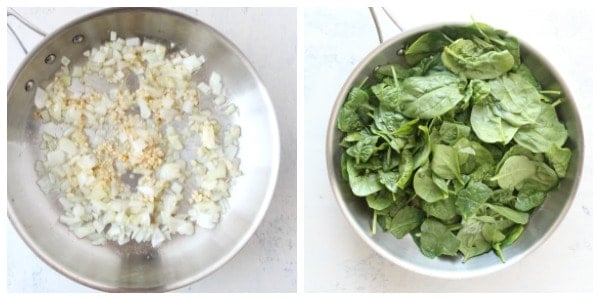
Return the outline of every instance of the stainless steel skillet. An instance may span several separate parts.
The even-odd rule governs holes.
[[[327,169],[331,186],[338,204],[348,222],[365,243],[383,257],[395,264],[409,270],[429,276],[452,279],[461,279],[485,275],[502,269],[516,263],[545,242],[559,225],[567,213],[576,195],[583,167],[584,155],[584,147],[583,130],[575,99],[560,74],[544,56],[520,38],[522,60],[532,71],[545,89],[562,90],[564,101],[557,108],[558,117],[565,123],[569,137],[566,145],[574,151],[566,176],[561,182],[559,188],[549,193],[543,205],[533,213],[525,231],[520,240],[505,251],[506,263],[500,262],[493,252],[476,257],[464,264],[458,259],[441,258],[430,259],[422,255],[419,248],[409,236],[399,240],[390,234],[382,233],[379,229],[376,235],[371,234],[372,214],[365,201],[353,195],[348,184],[341,175],[340,160],[343,149],[339,144],[343,133],[337,129],[337,116],[351,88],[358,85],[367,77],[372,76],[374,70],[377,66],[393,62],[404,62],[403,49],[424,33],[449,26],[464,25],[452,23],[438,23],[410,29],[383,41],[375,13],[371,10],[379,35],[380,44],[362,59],[348,76],[337,97],[330,115],[325,146],[326,150]]]
[[[220,267],[241,249],[259,225],[269,205],[275,184],[279,162],[279,136],[271,101],[256,72],[241,52],[226,38],[206,24],[184,15],[161,9],[128,8],[103,10],[73,21],[45,38],[27,57],[8,87],[7,123],[8,187],[8,215],[18,232],[35,253],[56,270],[81,283],[106,291],[163,291],[183,286],[201,278]],[[40,154],[38,149],[39,127],[33,116],[33,94],[36,86],[47,82],[60,66],[60,57],[67,56],[76,62],[84,51],[107,40],[112,29],[122,36],[140,36],[174,44],[191,52],[205,54],[207,61],[197,79],[204,79],[214,70],[221,74],[226,85],[228,97],[239,107],[240,114],[238,122],[242,127],[242,137],[240,141],[240,157],[244,176],[237,179],[230,198],[231,209],[214,230],[199,232],[195,236],[176,238],[155,251],[148,245],[133,243],[123,247],[111,245],[103,247],[92,246],[88,241],[76,239],[58,220],[61,210],[57,200],[43,194],[36,185],[37,176],[33,167]],[[47,59],[52,53],[56,59]]]

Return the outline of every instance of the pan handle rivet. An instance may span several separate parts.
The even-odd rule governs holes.
[[[52,64],[55,60],[56,59],[56,55],[52,54],[51,54],[47,56],[44,61],[45,61],[46,64]]]
[[[84,36],[81,34],[77,34],[79,35],[75,35],[72,39],[72,41],[74,44],[78,44],[84,41]]]
[[[28,80],[25,85],[25,90],[28,91],[32,90],[35,84],[33,80]]]

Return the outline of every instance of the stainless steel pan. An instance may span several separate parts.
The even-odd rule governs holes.
[[[340,90],[331,114],[327,131],[326,146],[327,168],[331,185],[338,203],[347,220],[361,238],[373,249],[391,262],[410,270],[431,276],[454,279],[478,276],[502,269],[518,261],[546,241],[565,216],[575,196],[583,166],[584,151],[583,130],[574,99],[567,86],[556,69],[538,52],[524,41],[520,40],[522,61],[528,66],[545,89],[563,91],[564,101],[557,108],[558,117],[565,123],[569,136],[567,146],[573,150],[573,154],[566,177],[562,180],[558,189],[550,192],[543,205],[533,213],[524,233],[518,242],[505,250],[506,263],[501,263],[493,252],[473,258],[466,263],[462,263],[459,259],[430,259],[422,255],[418,247],[409,236],[399,240],[389,234],[380,232],[375,235],[371,234],[372,215],[365,201],[354,196],[350,190],[348,183],[343,180],[340,167],[340,158],[342,149],[339,145],[342,135],[336,126],[338,113],[351,88],[359,84],[366,76],[371,76],[375,67],[391,62],[401,61],[403,58],[400,50],[426,32],[442,28],[444,26],[461,24],[433,24],[405,31],[383,42],[375,13],[371,10],[382,43],[374,49],[357,65]]]
[[[49,265],[61,273],[85,285],[107,291],[166,291],[190,284],[216,270],[234,256],[245,244],[261,222],[271,200],[277,176],[279,163],[279,135],[272,103],[266,90],[251,64],[232,42],[208,25],[186,15],[162,9],[126,8],[102,10],[73,21],[46,37],[27,57],[8,86],[7,129],[8,215],[13,225],[30,248]],[[229,201],[231,207],[214,230],[197,231],[195,235],[184,237],[179,236],[154,250],[150,245],[131,242],[123,246],[108,244],[104,246],[93,246],[89,241],[77,239],[58,219],[62,209],[56,199],[43,194],[36,184],[37,178],[33,163],[40,158],[39,144],[40,132],[38,122],[33,119],[33,99],[36,87],[48,82],[60,67],[60,58],[65,55],[75,62],[83,59],[83,52],[108,40],[110,31],[115,31],[122,37],[138,36],[178,45],[178,49],[186,48],[190,53],[202,54],[208,59],[196,79],[205,81],[213,70],[220,73],[226,88],[228,98],[238,106],[240,112],[238,122],[242,128],[239,156],[243,175],[235,180]]]

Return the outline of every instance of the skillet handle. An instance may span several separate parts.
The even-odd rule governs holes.
[[[7,17],[12,16],[22,23],[24,25],[33,31],[44,37],[47,35],[44,31],[32,23],[12,8],[8,7],[10,8],[7,8]],[[7,21],[7,26],[11,33],[14,35],[23,51],[27,54],[28,52],[27,48],[25,46],[20,38],[10,24]]]
[[[377,15],[374,8],[373,7],[369,7],[370,12],[377,31],[378,37],[380,43],[383,43],[383,37],[381,29]],[[385,7],[381,8],[386,15],[399,30],[402,33],[403,29],[396,20],[388,11]]]

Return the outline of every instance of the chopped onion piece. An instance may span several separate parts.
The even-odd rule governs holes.
[[[48,100],[48,95],[45,90],[39,87],[37,87],[34,99],[34,104],[37,109],[41,109],[45,108],[47,100]]]
[[[71,61],[68,57],[62,56],[61,59],[61,64],[65,66],[68,66],[69,65]]]
[[[220,74],[216,72],[212,72],[209,79],[209,84],[213,94],[216,95],[221,95],[222,91],[222,87],[221,78]]]
[[[181,176],[180,169],[181,169],[179,165],[175,163],[167,163],[169,164],[165,164],[160,168],[158,176],[161,180],[167,180],[167,181],[175,179]]]
[[[128,46],[139,46],[140,44],[140,38],[138,37],[130,37],[132,38],[127,38],[125,41],[125,45]]]
[[[194,55],[184,58],[182,62],[185,68],[191,72],[193,72],[199,69],[204,62],[204,58],[203,56],[197,57]]]

